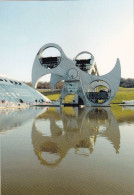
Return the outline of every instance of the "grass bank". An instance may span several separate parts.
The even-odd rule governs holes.
[[[122,103],[123,100],[129,101],[130,100],[134,100],[134,88],[126,88],[120,87],[116,94],[116,95],[111,103],[115,103],[113,104],[118,103]]]
[[[129,101],[130,100],[134,100],[134,88],[126,88],[120,87],[115,97],[111,103],[113,104],[117,104],[122,103],[123,100]],[[49,91],[45,91],[41,90],[43,91],[40,90],[41,93],[46,96],[51,100],[54,101],[58,100],[58,99],[60,96],[60,91],[56,91],[53,93]],[[74,95],[68,95],[65,99],[64,101],[67,102],[71,102],[73,99]]]

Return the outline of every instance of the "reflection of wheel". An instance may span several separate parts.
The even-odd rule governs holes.
[[[58,145],[56,141],[54,143],[53,136],[43,136],[42,132],[39,130],[37,125],[36,121],[34,121],[32,129],[32,142],[34,149],[34,151],[36,155],[40,161],[41,164],[51,167],[54,167],[58,165],[62,160],[65,156],[66,155],[66,151],[64,152]],[[56,155],[56,159],[55,157]]]
[[[53,152],[48,152],[46,149],[46,152],[44,147],[46,145],[47,147],[47,143],[46,142],[44,146],[43,145],[42,152],[41,150],[38,154],[38,159],[40,160],[41,164],[51,167],[55,167],[56,166],[61,162],[63,157],[62,156],[60,152],[60,148],[59,150],[58,148],[59,151]],[[46,160],[44,155],[43,154],[44,151],[46,155],[47,152],[51,157],[50,159],[53,157],[55,157],[57,154],[57,159],[53,160],[55,161],[52,160]],[[55,143],[51,143],[53,147],[53,145]],[[57,145],[56,148],[57,149]],[[51,151],[51,148],[50,149]],[[55,151],[55,148],[54,149]]]
[[[88,117],[92,120],[93,119],[94,120],[103,122],[108,120],[108,115],[107,111],[101,108],[98,108],[94,109],[88,113]]]

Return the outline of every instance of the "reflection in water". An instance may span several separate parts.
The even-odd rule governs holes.
[[[57,108],[56,112],[49,110],[45,113],[35,119],[32,129],[32,142],[34,149],[34,151],[41,163],[41,164],[53,167],[58,165],[66,155],[70,149],[75,149],[75,154],[82,155],[86,156],[91,154],[94,150],[95,144],[98,136],[101,137],[105,137],[112,144],[115,149],[116,153],[119,153],[120,143],[120,134],[118,124],[110,109],[111,108],[90,108],[88,107],[83,109],[75,108],[69,113],[65,108],[61,109],[62,108]],[[46,125],[46,121],[50,121],[50,129],[49,133],[45,133]],[[42,125],[40,131],[39,125],[42,120]],[[42,128],[44,128],[44,133],[42,132]]]
[[[11,130],[18,126],[20,126],[25,123],[29,120],[36,117],[37,116],[43,112],[45,112],[46,108],[43,109],[43,110],[40,108],[34,107],[36,108],[26,108],[21,109],[17,108],[13,109],[4,109],[0,110],[0,134],[2,134],[8,131],[9,130]]]

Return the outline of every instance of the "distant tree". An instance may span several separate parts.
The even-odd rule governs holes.
[[[26,84],[31,87],[32,87],[32,83],[30,82],[23,82]]]
[[[126,78],[121,78],[120,85],[120,87],[130,88],[134,88],[134,79],[130,78],[124,79]],[[39,82],[37,86],[37,89],[50,89],[50,82]],[[55,89],[62,89],[64,84],[64,83],[65,82],[61,81],[59,82],[55,85]],[[26,82],[27,85],[32,86],[32,83],[30,82]]]
[[[130,88],[134,88],[134,79],[130,78],[126,79],[125,78],[121,78],[120,85],[120,87]]]
[[[37,89],[50,89],[50,82],[38,82]],[[65,82],[61,81],[59,82],[55,85],[55,89],[62,89],[64,84],[64,83]],[[24,82],[31,87],[32,87],[32,83],[30,82]]]

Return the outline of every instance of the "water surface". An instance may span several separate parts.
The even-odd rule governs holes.
[[[119,195],[134,195],[134,111],[133,107],[123,108],[119,106],[114,106],[111,108],[73,108],[69,107],[63,108],[36,108],[0,110],[0,124],[1,146],[1,174],[2,194],[14,195],[45,194],[64,195],[73,194],[93,194],[97,195],[101,194],[112,195],[110,194]]]

